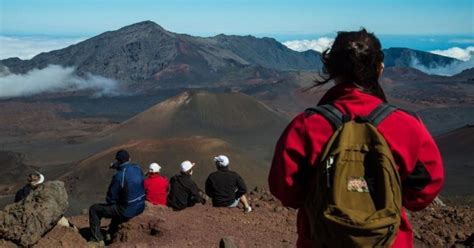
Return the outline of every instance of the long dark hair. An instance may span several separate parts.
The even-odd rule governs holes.
[[[369,33],[363,28],[359,31],[353,31],[349,32],[343,31],[339,32],[331,48],[326,50],[322,54],[321,58],[323,65],[323,79],[315,81],[316,86],[322,85],[334,79],[339,78],[344,82],[354,83],[359,86],[365,91],[374,95],[386,102],[386,96],[379,83],[379,76],[382,69],[382,64],[384,57],[380,41],[373,33]]]

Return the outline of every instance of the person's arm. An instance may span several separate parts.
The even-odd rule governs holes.
[[[110,204],[118,203],[120,194],[121,187],[120,174],[121,173],[116,173],[112,178],[112,180],[110,184],[109,185],[107,194],[106,198],[106,202]]]
[[[237,190],[235,195],[236,199],[238,199],[247,193],[247,187],[244,181],[241,176],[237,174]]]
[[[176,184],[176,180],[174,176],[169,179],[169,180],[167,196],[167,204],[168,206],[172,206],[172,203],[174,196],[173,197],[174,192],[172,192],[172,188],[174,191],[174,185]]]
[[[177,182],[176,179],[176,177],[174,176],[170,178],[169,183],[169,185],[168,196],[171,192],[171,190]]]
[[[444,183],[444,172],[442,159],[438,147],[422,122],[420,122],[421,137],[420,135],[421,144],[417,161],[413,171],[402,181],[403,197],[403,206],[412,211],[415,211],[423,209],[433,201],[440,191]]]
[[[200,191],[202,190],[200,190],[195,182],[191,180],[190,185],[190,192],[194,201],[194,202],[199,203],[205,203],[205,200],[202,196],[201,198]]]
[[[276,146],[270,171],[268,181],[270,190],[273,195],[281,201],[284,206],[295,208],[298,208],[302,206],[304,202],[304,191],[308,189],[304,189],[303,177],[299,177],[302,171],[301,165],[302,167],[306,161],[305,142],[305,136],[306,134],[304,122],[304,114],[300,114],[290,123],[281,136]]]

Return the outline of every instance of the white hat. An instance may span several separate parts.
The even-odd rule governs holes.
[[[41,173],[37,172],[36,173],[39,178],[35,181],[31,182],[31,185],[35,186],[39,185],[43,183],[45,179],[43,175]]]
[[[196,163],[189,162],[191,161],[186,160],[181,163],[180,168],[181,172],[187,172],[193,168],[195,164]]]
[[[149,166],[149,172],[155,173],[159,173],[161,170],[161,166],[159,164],[155,163],[151,163]]]
[[[229,164],[229,158],[227,156],[223,155],[218,155],[220,156],[214,157],[214,161],[219,163],[219,165],[223,167],[227,167]]]

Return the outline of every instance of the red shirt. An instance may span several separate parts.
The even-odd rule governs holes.
[[[441,156],[434,141],[424,125],[417,116],[402,110],[396,110],[378,125],[379,132],[383,135],[391,149],[402,180],[402,195],[404,208],[414,211],[423,209],[432,202],[439,192],[444,182],[444,174]],[[304,175],[305,166],[316,167],[324,146],[334,132],[332,125],[320,114],[307,115],[303,113],[295,117],[285,130],[277,143],[269,176],[269,186],[272,193],[286,206],[298,209],[303,206],[306,197],[308,181],[310,176]],[[353,118],[357,116],[366,116],[383,101],[373,95],[361,91],[352,84],[339,84],[328,91],[319,104],[331,103],[343,113],[348,114]],[[402,219],[397,235],[392,247],[413,247],[413,231],[403,208],[402,211]],[[298,212],[297,224],[298,236],[297,247],[311,247],[310,230],[308,221],[304,210]]]
[[[146,196],[146,200],[150,202],[155,205],[166,205],[167,203],[167,195],[169,184],[168,179],[165,177],[161,176],[158,174],[151,174],[144,180],[144,184]]]

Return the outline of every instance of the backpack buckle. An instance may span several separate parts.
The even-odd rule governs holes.
[[[332,167],[334,163],[334,156],[329,156],[329,157],[326,161],[326,166],[325,171],[326,169],[327,188],[328,188],[332,187],[331,186],[330,170]]]
[[[345,123],[350,121],[351,120],[351,116],[348,114],[344,114],[342,117],[342,122]]]

